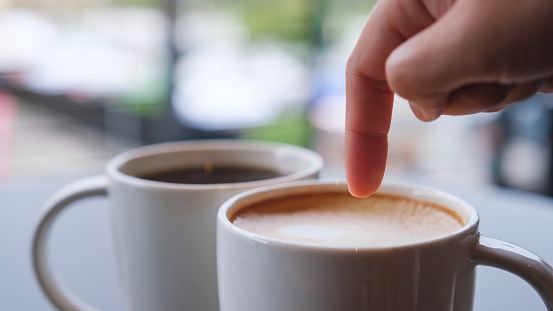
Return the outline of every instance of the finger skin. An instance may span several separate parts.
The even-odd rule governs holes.
[[[458,0],[433,24],[411,37],[393,51],[386,62],[386,77],[390,88],[399,95],[417,106],[422,115],[430,116],[425,121],[440,114],[461,115],[476,113],[501,104],[513,103],[529,96],[528,91],[553,75],[553,40],[553,2],[549,0],[529,0],[522,2],[515,0]],[[508,94],[500,89],[514,89]],[[483,94],[481,100],[476,94]]]
[[[393,92],[409,101],[415,116],[424,121],[431,121],[443,114],[462,115],[488,111],[496,111],[529,97],[535,92],[553,92],[553,18],[553,1],[549,0],[419,0],[380,0],[373,10],[348,61],[346,72],[346,133],[345,137],[346,173],[351,193],[356,196],[368,196],[378,189],[385,170],[387,151],[387,135],[391,119]]]
[[[547,94],[553,93],[553,78],[550,78],[542,85],[538,91],[538,93]]]
[[[380,2],[375,6],[349,59],[346,69],[346,123],[345,148],[346,176],[351,194],[358,197],[367,197],[376,191],[380,185],[384,175],[387,155],[387,136],[390,126],[394,94],[388,87],[385,74],[385,62],[391,51],[405,40],[409,36],[433,22],[433,18],[419,1],[390,0]]]
[[[512,85],[492,84],[476,84],[467,86],[456,90],[451,94],[448,107],[443,114],[452,115],[464,115],[482,112],[498,112],[514,104],[518,103],[527,99],[534,95],[544,84],[543,79],[529,83],[524,83]]]
[[[379,82],[369,82],[365,79],[357,77],[349,77],[347,85],[350,95],[350,100],[359,104],[355,105],[348,105],[346,109],[346,120],[345,147],[346,174],[349,190],[352,195],[359,197],[366,197],[377,191],[383,178],[386,164],[388,145],[387,135],[390,125],[392,109],[393,93],[386,88],[382,89],[373,85]]]

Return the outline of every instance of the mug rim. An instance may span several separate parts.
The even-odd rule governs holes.
[[[219,209],[217,217],[218,228],[254,243],[275,247],[336,252],[374,252],[395,249],[411,249],[435,243],[448,241],[462,238],[472,233],[478,233],[479,215],[475,208],[469,203],[454,195],[431,187],[399,182],[383,182],[376,194],[398,195],[397,192],[404,191],[412,191],[410,198],[417,199],[418,196],[441,198],[460,206],[468,212],[468,216],[462,228],[444,235],[414,242],[390,245],[363,246],[357,247],[313,244],[302,242],[266,237],[243,229],[233,224],[228,217],[235,213],[245,206],[267,200],[295,194],[299,194],[323,192],[334,187],[339,192],[347,191],[347,183],[343,181],[315,180],[302,180],[251,189],[235,195],[224,202]],[[449,210],[454,212],[454,207],[441,205]],[[289,189],[296,189],[291,193],[285,191]],[[422,200],[428,202],[437,203],[430,200]],[[236,204],[242,205],[236,208]]]
[[[157,188],[174,189],[188,189],[201,190],[226,189],[260,187],[276,183],[287,182],[308,177],[320,173],[323,167],[323,161],[322,156],[310,149],[303,147],[286,143],[267,141],[243,139],[202,139],[198,140],[188,140],[158,143],[139,147],[126,151],[112,158],[106,165],[106,170],[107,175],[116,180],[136,186],[145,186]],[[244,151],[272,151],[279,149],[283,150],[289,153],[307,160],[309,165],[298,171],[273,178],[260,180],[231,183],[197,184],[174,183],[159,181],[149,180],[127,174],[121,171],[120,168],[129,161],[160,154],[165,154],[177,152],[196,151],[219,151],[223,150]]]

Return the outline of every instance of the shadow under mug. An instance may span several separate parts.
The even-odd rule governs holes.
[[[475,286],[476,265],[492,266],[514,273],[528,282],[539,293],[549,310],[553,311],[553,268],[537,256],[522,248],[502,241],[480,235],[478,229],[479,217],[475,209],[468,203],[454,196],[434,189],[413,185],[384,183],[376,193],[404,197],[440,205],[460,216],[464,224],[460,230],[432,239],[393,246],[367,247],[345,247],[309,244],[296,241],[264,237],[237,227],[229,220],[242,209],[254,210],[256,205],[269,200],[285,206],[295,199],[295,195],[310,194],[317,198],[324,198],[323,193],[347,193],[347,184],[321,181],[303,181],[254,189],[237,195],[225,202],[218,213],[217,236],[217,260],[221,311],[334,311],[338,310],[357,311],[472,311]]]
[[[314,151],[301,147],[278,143],[240,140],[206,140],[165,143],[138,148],[119,155],[108,162],[105,174],[79,180],[63,188],[48,201],[39,218],[34,231],[32,254],[35,273],[43,290],[54,305],[62,311],[75,310],[96,310],[72,294],[50,274],[47,256],[47,239],[54,220],[58,214],[73,202],[87,197],[101,195],[108,197],[114,226],[115,240],[125,299],[126,308],[135,311],[161,311],[184,310],[219,311],[217,289],[216,262],[216,217],[218,208],[226,199],[245,190],[266,185],[296,180],[317,178],[323,166],[322,158]],[[219,167],[229,167],[273,170],[281,176],[265,180],[212,184],[180,184],[148,180],[137,177],[149,173],[204,166],[207,161],[214,171]]]

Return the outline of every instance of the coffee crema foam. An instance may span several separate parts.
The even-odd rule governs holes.
[[[231,222],[242,229],[266,237],[281,240],[292,241],[309,244],[339,247],[368,247],[407,244],[439,237],[457,231],[463,227],[463,223],[458,215],[446,208],[436,204],[396,196],[375,194],[367,198],[359,199],[345,193],[318,193],[294,195],[259,202],[243,208],[231,217]]]

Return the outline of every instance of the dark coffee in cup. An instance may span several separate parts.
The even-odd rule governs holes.
[[[284,175],[274,170],[262,168],[223,166],[215,166],[209,163],[201,167],[179,168],[147,173],[135,177],[155,181],[186,184],[215,184],[234,183],[256,181],[276,178]]]

